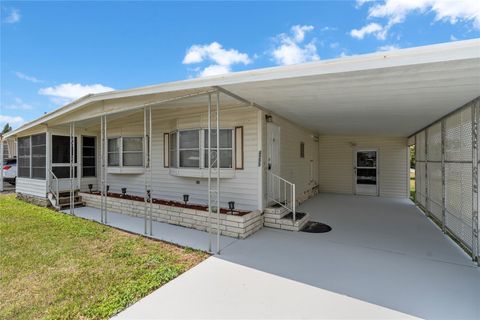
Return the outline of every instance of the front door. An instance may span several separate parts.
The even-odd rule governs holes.
[[[378,196],[378,185],[377,156],[378,155],[377,150],[370,149],[368,150],[356,150],[354,155],[354,162],[355,194],[360,195],[369,195]]]
[[[268,194],[270,198],[278,198],[279,190],[275,190],[275,185],[270,174],[272,173],[278,176],[280,175],[280,127],[273,123],[267,122],[267,168],[268,172],[267,183]]]

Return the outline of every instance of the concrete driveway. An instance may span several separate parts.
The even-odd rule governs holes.
[[[408,200],[323,194],[304,203],[299,210],[308,211],[314,220],[329,224],[333,229],[330,233],[322,234],[283,231],[265,228],[247,239],[234,242],[225,247],[220,254],[207,260],[156,291],[118,315],[118,319],[159,318],[362,318],[404,318],[413,317],[437,319],[480,319],[480,269]]]

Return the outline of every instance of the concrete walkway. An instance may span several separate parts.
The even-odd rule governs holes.
[[[209,243],[209,233],[197,230],[155,221],[152,221],[152,235],[144,235],[144,218],[136,217],[126,215],[116,212],[109,211],[107,217],[107,225],[130,232],[147,236],[159,240],[167,241],[179,245],[184,246],[203,251],[208,251]],[[75,209],[75,215],[82,218],[99,222],[101,216],[100,209],[89,207],[80,207]],[[221,251],[239,239],[222,236],[220,238],[220,245]],[[212,236],[212,248],[216,249],[216,234]],[[68,209],[62,212],[69,213]]]
[[[309,212],[314,220],[328,223],[333,229],[330,233],[322,234],[283,231],[265,228],[245,240],[234,241],[223,249],[220,255],[211,258],[164,286],[118,315],[118,319],[161,318],[371,318],[405,318],[409,316],[433,319],[480,319],[480,271],[461,250],[446,237],[408,200],[323,194],[302,204],[299,210]]]
[[[211,257],[181,276],[175,279],[117,316],[115,319],[264,319],[304,319],[333,318],[394,319],[412,318],[405,314],[312,286],[223,260],[216,257]]]

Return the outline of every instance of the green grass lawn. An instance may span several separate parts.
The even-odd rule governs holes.
[[[92,222],[28,204],[18,200],[12,195],[0,195],[0,319],[100,319],[112,316],[208,257],[206,253],[161,242],[134,235]]]

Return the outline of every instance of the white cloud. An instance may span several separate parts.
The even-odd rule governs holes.
[[[109,91],[113,91],[115,89],[100,84],[86,85],[69,83],[65,83],[52,87],[43,88],[39,90],[39,94],[49,96],[54,103],[59,104],[64,104],[84,96],[88,94],[105,92]]]
[[[11,9],[4,9],[6,13],[6,15],[4,19],[3,20],[4,23],[8,23],[11,24],[19,22],[21,18],[20,12],[19,10],[14,8],[9,8]]]
[[[22,124],[26,121],[21,117],[19,116],[12,116],[4,115],[0,114],[0,125],[3,127],[4,124],[8,123],[12,126],[17,126]]]
[[[355,38],[359,39],[363,39],[366,35],[370,35],[370,34],[374,35],[377,39],[382,40],[384,40],[386,36],[387,31],[388,31],[387,27],[384,27],[377,23],[371,23],[366,25],[359,29],[354,29],[350,31],[350,35]]]
[[[386,25],[380,29],[378,23],[372,23],[359,30],[351,30],[351,36],[362,39],[364,35],[360,31],[368,26],[376,30],[369,32],[375,34],[378,40],[383,40],[386,38],[388,32],[392,26],[402,23],[406,20],[408,14],[416,12],[423,14],[434,13],[435,15],[434,21],[446,21],[452,24],[455,24],[460,21],[472,23],[473,28],[480,29],[480,1],[476,0],[385,0],[381,2],[373,1],[357,0],[357,8],[366,3],[370,3],[368,18],[383,18],[387,19]]]
[[[202,71],[200,72],[200,76],[204,77],[206,76],[210,76],[224,74],[228,73],[231,71],[229,67],[222,65],[211,65],[207,67]]]
[[[17,71],[13,73],[17,76],[17,78],[28,81],[35,83],[42,83],[45,81],[41,80],[40,80],[33,76],[27,75],[23,73]]]
[[[313,30],[315,27],[304,25],[305,26],[296,25],[290,28],[291,34],[282,33],[275,38],[279,45],[272,50],[271,55],[276,63],[282,65],[288,65],[301,63],[311,61],[320,60],[315,43],[315,39],[304,45],[302,44],[305,39],[305,34]]]
[[[9,109],[20,110],[30,110],[33,108],[31,104],[26,103],[21,99],[17,97],[14,98],[14,103],[6,105],[5,107]]]
[[[391,44],[389,45],[384,45],[377,48],[377,51],[388,51],[395,50],[401,48],[397,45],[395,44]]]
[[[369,17],[382,18],[388,18],[390,24],[395,24],[404,22],[408,14],[415,11],[422,13],[430,12],[434,12],[436,21],[444,20],[454,24],[459,21],[469,21],[473,23],[476,28],[480,28],[480,2],[477,0],[394,0],[386,0],[382,3],[373,5],[369,10]]]
[[[214,63],[205,68],[205,69],[198,74],[201,76],[215,75],[229,73],[231,70],[232,65],[239,64],[247,65],[252,62],[247,53],[242,53],[235,49],[224,49],[220,43],[216,42],[213,42],[205,45],[192,45],[187,51],[182,63],[185,64],[194,64],[206,62]]]

